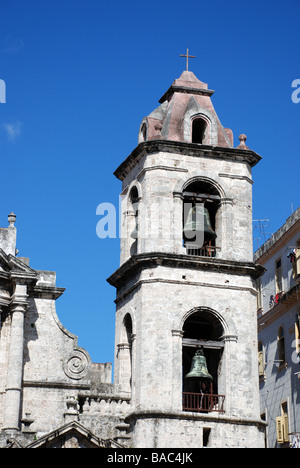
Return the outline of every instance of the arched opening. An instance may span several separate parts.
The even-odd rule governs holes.
[[[130,344],[130,348],[131,347],[132,329],[132,320],[130,315],[128,312],[124,318],[124,320],[123,325],[124,323],[125,341],[126,343]]]
[[[136,186],[133,186],[130,192],[129,197],[131,205],[132,211],[132,215],[134,219],[132,232],[131,230],[130,234],[131,242],[130,250],[130,254],[131,256],[137,254],[138,242],[138,206],[139,196],[138,191]]]
[[[147,141],[147,128],[146,123],[143,123],[141,129],[142,142],[143,141]]]
[[[215,257],[217,252],[218,247],[216,243],[218,237],[217,214],[220,204],[221,197],[215,186],[206,181],[197,180],[191,183],[184,189],[183,194],[183,244],[188,255],[197,255],[202,256]]]
[[[183,350],[182,354],[183,358],[182,366],[183,370],[183,409],[187,411],[205,412],[212,411],[224,412],[224,396],[219,394],[219,376],[221,372],[222,356],[225,344],[222,338],[224,334],[223,325],[214,313],[206,309],[202,309],[195,312],[188,317],[183,326]]]
[[[205,140],[207,127],[207,122],[202,118],[194,118],[192,122],[192,143],[198,143],[203,144]]]
[[[119,382],[122,387],[123,391],[130,391],[132,382],[132,320],[129,313],[125,315],[122,326],[120,338],[120,342],[118,346],[118,350],[119,372]]]

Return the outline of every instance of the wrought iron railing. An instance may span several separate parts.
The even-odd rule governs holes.
[[[210,258],[216,257],[216,252],[218,248],[219,247],[211,246],[205,246],[201,248],[195,249],[192,248],[192,245],[186,245],[186,255],[197,256],[211,257]]]
[[[183,392],[183,411],[198,412],[216,412],[223,413],[225,412],[224,407],[225,395],[203,394],[197,393]]]

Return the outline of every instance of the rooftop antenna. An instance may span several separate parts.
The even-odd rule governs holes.
[[[254,225],[253,226],[253,241],[257,241],[257,248],[261,247],[260,246],[260,243],[265,243],[267,240],[272,234],[273,233],[266,232],[266,228],[270,227],[270,219],[255,219],[257,220],[253,220]],[[255,233],[257,233],[258,230],[258,237],[254,237]]]

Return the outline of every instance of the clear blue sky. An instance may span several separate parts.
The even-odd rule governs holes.
[[[292,81],[300,78],[300,26],[300,0],[242,2],[238,1],[164,0],[141,1],[57,0],[0,0],[0,79],[5,80],[7,89],[7,103],[0,105],[0,135],[1,171],[0,226],[7,227],[7,214],[13,210],[17,215],[19,256],[30,256],[32,268],[57,271],[57,286],[66,288],[66,292],[57,302],[58,315],[64,326],[79,337],[79,345],[88,350],[94,362],[113,361],[115,298],[115,290],[105,281],[119,266],[119,240],[99,240],[96,235],[96,208],[102,201],[117,204],[121,185],[112,173],[137,144],[137,135],[141,119],[157,107],[159,99],[185,68],[185,60],[179,57],[189,47],[191,54],[197,56],[190,62],[190,69],[215,92],[213,102],[222,124],[233,130],[237,147],[239,134],[246,133],[248,146],[262,156],[263,160],[254,170],[254,219],[267,218],[272,222],[266,230],[272,234],[299,205],[299,135],[300,105],[292,102]]]

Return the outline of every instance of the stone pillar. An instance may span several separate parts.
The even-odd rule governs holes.
[[[67,407],[67,411],[64,414],[65,423],[68,423],[74,421],[78,421],[79,419],[79,407],[77,399],[75,395],[71,395],[67,397],[66,403]]]
[[[132,333],[134,334],[131,334],[131,401],[134,401],[136,389],[136,334]]]
[[[221,250],[217,250],[217,257],[232,260],[234,259],[235,249],[233,243],[234,236],[233,234],[234,224],[234,220],[232,207],[233,201],[229,198],[223,198],[221,201],[221,205],[216,215],[216,224],[218,237],[216,243],[217,241],[217,246],[221,248]]]
[[[131,391],[132,366],[131,361],[131,347],[129,343],[121,343],[117,345],[118,352],[119,370],[118,383],[121,385],[122,391],[129,392]]]
[[[174,200],[173,209],[173,216],[172,237],[173,235],[172,242],[174,243],[173,248],[173,252],[177,254],[186,254],[186,250],[183,246],[183,222],[182,224],[183,216],[183,198],[181,193],[173,193]]]
[[[12,299],[11,310],[12,319],[11,320],[11,325],[10,344],[8,360],[8,369],[6,387],[4,425],[4,429],[8,431],[20,431],[20,410],[22,387],[23,365],[24,324],[24,317],[27,307],[27,295],[18,295],[19,290],[26,289],[26,286],[20,286],[16,285],[16,292]]]
[[[173,353],[172,360],[172,407],[174,411],[182,411],[182,346],[183,330],[172,330],[172,349]]]

